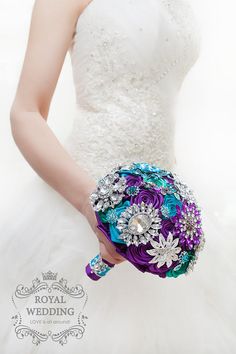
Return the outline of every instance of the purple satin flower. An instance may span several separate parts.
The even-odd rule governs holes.
[[[174,223],[169,219],[166,219],[162,221],[162,226],[161,230],[160,230],[162,234],[166,237],[168,236],[169,232],[172,232],[174,227]]]
[[[141,188],[139,194],[135,196],[131,196],[131,201],[130,199],[131,204],[138,204],[142,202],[142,201],[147,204],[148,204],[152,203],[153,205],[156,209],[160,209],[160,208],[163,203],[164,199],[163,195],[159,192],[159,189],[157,189],[153,188],[149,189]]]
[[[143,178],[139,175],[128,175],[124,178],[126,178],[127,184],[129,186],[140,186],[143,182]]]

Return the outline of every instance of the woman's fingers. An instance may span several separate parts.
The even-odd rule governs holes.
[[[108,249],[104,243],[100,241],[99,240],[99,245],[100,251],[102,258],[103,258],[114,264],[118,264],[126,260],[125,258],[119,255],[116,251],[112,249]]]
[[[126,260],[124,257],[123,257],[118,253],[116,251],[115,245],[110,241],[108,239],[105,235],[97,226],[97,220],[94,212],[90,204],[88,204],[87,212],[86,210],[85,215],[93,231],[94,231],[99,242],[100,251],[103,258],[109,261],[114,264],[118,264]]]
[[[117,261],[122,261],[126,260],[125,258],[120,255],[120,254],[116,252],[116,248],[114,244],[110,241],[107,238],[102,231],[98,230],[97,236],[98,236],[99,241],[101,241],[105,246],[108,253]]]

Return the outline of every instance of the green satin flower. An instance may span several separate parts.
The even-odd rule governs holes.
[[[151,164],[144,162],[138,163],[140,162],[136,162],[134,163],[135,169],[137,169],[141,170],[141,171],[146,173],[147,171],[147,173],[160,172],[161,170],[160,168],[152,164]]]
[[[166,275],[168,277],[173,277],[175,278],[182,274],[186,273],[186,271],[191,260],[192,260],[195,258],[194,251],[184,251],[180,254],[179,258],[180,260],[180,264],[179,264],[172,269],[167,272]]]
[[[158,186],[156,187],[167,187],[168,183],[166,180],[153,174],[154,175],[146,174],[144,175],[143,176],[143,180],[147,183],[154,183]]]

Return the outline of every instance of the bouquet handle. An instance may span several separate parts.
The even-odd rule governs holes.
[[[86,272],[86,273],[91,279],[95,281],[106,275],[108,271],[109,271],[116,265],[102,258],[100,251],[94,258],[90,260],[90,261],[85,268]]]

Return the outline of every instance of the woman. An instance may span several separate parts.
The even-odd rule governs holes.
[[[94,212],[89,202],[89,195],[94,189],[99,178],[118,164],[136,161],[145,161],[173,171],[176,166],[174,151],[175,103],[183,80],[199,55],[199,35],[192,9],[186,0],[95,0],[89,1],[67,0],[55,1],[37,0],[34,5],[27,49],[15,98],[11,110],[11,121],[12,133],[16,143],[25,158],[41,178],[36,178],[15,207],[15,213],[2,225],[1,268],[7,268],[7,274],[3,275],[3,315],[7,316],[8,293],[13,291],[18,282],[28,285],[34,276],[42,272],[48,276],[47,271],[60,272],[72,282],[79,280],[89,297],[85,309],[88,316],[87,326],[80,341],[68,340],[68,353],[122,353],[190,353],[233,353],[235,339],[231,332],[232,320],[229,316],[227,324],[220,319],[221,297],[216,297],[212,307],[208,304],[205,292],[214,289],[214,275],[206,258],[201,260],[198,271],[188,279],[182,278],[177,281],[160,280],[149,274],[139,272],[121,257],[98,229]],[[51,101],[67,50],[70,51],[76,95],[77,111],[72,131],[64,146],[57,139],[46,123]],[[35,347],[23,332],[21,343],[17,332],[6,326],[3,330],[4,353],[11,354],[19,351],[25,354],[36,351]],[[116,264],[110,273],[96,283],[85,275],[85,265],[99,250],[104,259]],[[58,353],[58,347],[46,324],[40,323],[40,341],[46,341],[36,350],[40,353]],[[214,233],[213,225],[208,223],[208,232]],[[210,275],[213,279],[210,288],[208,284]]]

